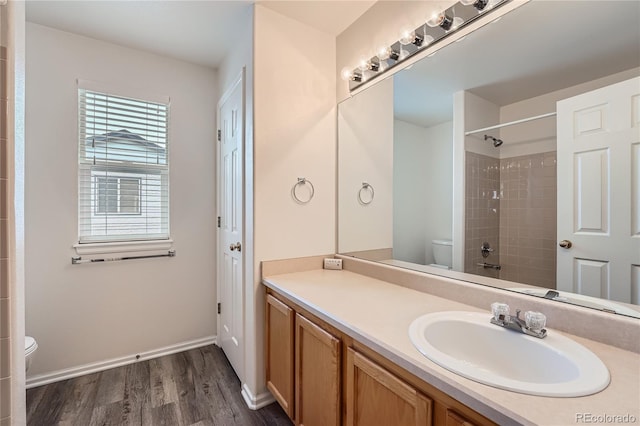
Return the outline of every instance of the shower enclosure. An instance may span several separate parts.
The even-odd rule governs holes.
[[[466,151],[465,216],[465,272],[549,288],[556,288],[556,151],[505,158],[498,158]],[[488,242],[492,250],[485,259],[482,255],[482,244]],[[485,264],[501,265],[501,270],[479,265]]]

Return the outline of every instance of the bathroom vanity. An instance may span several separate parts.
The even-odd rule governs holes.
[[[586,338],[559,332],[552,321],[559,316],[550,313],[549,332],[566,335],[595,353],[609,369],[611,381],[608,387],[599,393],[577,398],[553,398],[521,394],[481,384],[453,373],[432,362],[418,351],[410,341],[408,330],[413,320],[427,313],[445,311],[483,312],[490,318],[489,305],[484,309],[449,298],[436,296],[429,291],[445,281],[453,295],[484,291],[489,293],[477,298],[482,305],[484,299],[504,300],[499,290],[474,288],[466,283],[440,277],[415,274],[414,284],[400,285],[392,283],[393,269],[387,267],[386,281],[355,272],[355,260],[345,259],[346,270],[336,271],[319,269],[321,262],[315,259],[317,267],[283,268],[281,262],[275,267],[263,262],[263,283],[266,287],[265,357],[267,387],[296,424],[349,425],[391,424],[412,425],[573,424],[590,415],[629,416],[640,419],[638,373],[640,369],[639,353]],[[530,298],[509,294],[511,304],[522,302],[519,307],[528,310]],[[640,329],[635,319],[622,326],[637,339]]]
[[[433,386],[405,370],[359,341],[312,314],[300,304],[270,288],[266,299],[266,370],[267,387],[290,417],[296,424],[353,425],[393,424],[398,425],[492,425],[496,424]],[[344,410],[345,414],[344,423],[341,416]]]

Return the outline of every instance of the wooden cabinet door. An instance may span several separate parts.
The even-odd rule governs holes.
[[[347,426],[368,426],[383,425],[406,426],[431,426],[433,416],[433,401],[425,396],[378,365],[351,349],[347,351],[347,383],[346,408]]]
[[[267,387],[291,419],[294,415],[294,311],[286,305],[270,295],[267,295],[266,304],[266,332],[265,336],[266,352],[266,381]]]
[[[476,424],[467,419],[463,417],[457,413],[447,408],[446,417],[446,426],[476,426]]]
[[[322,329],[299,314],[296,314],[296,365],[295,369],[296,391],[296,424],[306,426],[331,426],[340,424],[340,340]]]

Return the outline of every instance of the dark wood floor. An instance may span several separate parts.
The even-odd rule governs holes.
[[[223,353],[219,347],[212,345],[176,354],[141,362],[27,390],[27,424],[35,426],[64,425],[90,426],[97,425],[151,425],[155,426],[222,425],[278,425],[289,426],[293,424],[276,402],[256,412],[248,409],[240,394],[240,383]]]

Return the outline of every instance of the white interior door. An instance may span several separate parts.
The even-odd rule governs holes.
[[[557,289],[624,302],[640,303],[640,129],[640,78],[635,78],[558,102],[558,150],[557,154],[558,186],[558,216]],[[571,248],[559,247],[563,239],[572,242]]]
[[[237,375],[242,379],[244,366],[244,332],[243,275],[243,145],[244,141],[243,80],[242,74],[223,97],[218,106],[219,139],[218,172],[218,196],[219,210],[218,255],[218,342],[229,360]]]

